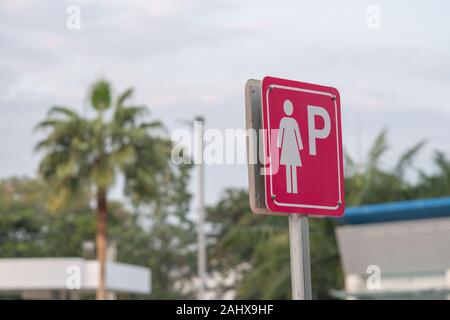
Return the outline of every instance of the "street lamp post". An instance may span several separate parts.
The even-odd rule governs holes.
[[[206,245],[206,239],[204,227],[205,221],[204,196],[204,172],[203,153],[204,149],[203,142],[204,118],[200,116],[196,116],[194,123],[194,137],[196,148],[195,147],[196,153],[195,157],[198,167],[198,187],[197,230],[197,244],[198,246],[197,263],[198,276],[200,281],[199,292],[199,299],[204,299],[205,296],[207,272]]]

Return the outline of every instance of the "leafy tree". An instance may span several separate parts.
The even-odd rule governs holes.
[[[92,86],[89,96],[91,105],[96,115],[92,118],[83,117],[70,108],[57,106],[50,109],[46,119],[39,123],[37,128],[49,130],[47,137],[37,145],[37,150],[45,152],[39,167],[40,174],[49,185],[52,191],[50,205],[53,211],[59,210],[62,206],[82,192],[92,192],[96,202],[96,240],[97,258],[100,264],[99,277],[100,281],[96,299],[106,299],[105,278],[105,265],[107,241],[106,233],[108,213],[108,192],[113,185],[118,174],[122,174],[125,181],[125,194],[135,203],[157,196],[159,183],[163,172],[167,169],[171,142],[152,131],[162,126],[159,122],[147,122],[143,120],[147,110],[144,106],[126,105],[134,92],[130,88],[113,100],[111,86],[107,81],[101,80]]]
[[[402,153],[394,166],[390,168],[383,168],[381,161],[382,157],[390,149],[387,140],[387,130],[383,130],[376,138],[368,154],[365,164],[359,164],[353,161],[347,153],[345,159],[345,167],[346,175],[345,184],[346,200],[347,206],[355,206],[365,204],[403,200],[413,199],[418,197],[417,189],[413,184],[406,174],[408,170],[413,168],[414,159],[423,147],[425,142],[421,141]]]
[[[195,262],[195,256],[193,248],[195,241],[195,234],[192,223],[187,214],[191,196],[187,191],[190,170],[189,166],[173,166],[166,176],[167,181],[159,191],[159,195],[152,205],[148,204],[136,212],[132,212],[117,201],[109,201],[109,238],[116,243],[119,261],[149,267],[153,275],[152,291],[151,295],[119,294],[119,298],[151,298],[158,299],[191,297],[190,292],[181,292],[177,284],[183,279],[189,279],[193,273]],[[93,211],[89,204],[89,196],[79,197],[72,203],[65,206],[56,214],[49,212],[46,206],[49,191],[44,181],[35,179],[14,177],[0,180],[0,257],[6,258],[17,257],[79,257],[92,258],[81,251],[83,242],[94,238],[96,229]],[[91,294],[85,294],[82,298],[91,298]],[[10,298],[21,298],[18,296],[6,296]]]
[[[148,298],[161,299],[175,299],[192,297],[192,293],[187,290],[182,290],[182,286],[193,275],[195,263],[195,229],[192,221],[187,215],[191,198],[187,188],[190,176],[190,166],[181,165],[165,171],[165,176],[158,192],[159,196],[150,203],[138,207],[138,215],[124,216],[124,220],[116,224],[112,231],[118,244],[119,259],[140,265],[150,266],[152,273],[152,293]],[[128,223],[139,225],[143,232],[136,232],[131,228],[124,230],[122,226]],[[137,296],[121,294],[122,297],[129,298]]]
[[[66,219],[59,219],[58,216],[48,214],[45,204],[48,196],[48,190],[43,182],[35,179],[13,177],[8,179],[0,180],[0,257],[28,257],[51,256],[69,256],[80,255],[81,242],[94,234],[91,211],[87,197],[79,197],[76,202],[70,203],[65,207],[62,216]]]
[[[40,184],[34,183],[18,178],[13,178],[0,181],[0,257],[20,257],[27,256],[31,257],[37,255],[42,250],[39,239],[41,228],[41,220],[43,212],[43,207],[33,210],[29,207],[30,203],[43,203],[45,200],[41,193],[35,191],[42,187]]]

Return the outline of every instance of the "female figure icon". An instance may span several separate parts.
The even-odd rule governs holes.
[[[277,147],[281,148],[280,165],[286,165],[286,187],[287,193],[298,193],[297,176],[297,168],[302,166],[300,155],[300,152],[303,148],[299,127],[297,122],[294,118],[290,117],[293,112],[293,103],[289,100],[284,100],[283,107],[284,111],[287,116],[282,118],[280,122],[277,140]]]

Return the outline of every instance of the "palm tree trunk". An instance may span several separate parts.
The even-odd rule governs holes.
[[[96,248],[97,260],[99,263],[99,284],[97,288],[96,295],[96,300],[104,300],[107,298],[106,281],[106,261],[107,239],[106,229],[107,223],[107,208],[106,189],[100,188],[97,192],[97,201],[96,224]]]

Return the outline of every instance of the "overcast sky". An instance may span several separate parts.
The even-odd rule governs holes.
[[[86,95],[88,86],[101,76],[112,81],[117,92],[133,85],[136,90],[135,102],[147,104],[154,117],[161,118],[171,130],[180,126],[176,119],[204,115],[209,128],[244,128],[244,84],[248,78],[260,79],[266,75],[270,75],[333,86],[340,90],[342,102],[344,147],[355,159],[360,159],[382,128],[388,127],[391,150],[385,159],[388,167],[401,151],[424,138],[429,142],[416,162],[418,166],[431,171],[431,154],[434,149],[441,149],[450,155],[450,1],[247,1],[240,0],[72,1],[40,1],[0,0],[0,177],[15,175],[35,176],[39,158],[32,150],[39,136],[32,132],[34,126],[53,104],[72,106],[87,114]],[[225,187],[248,185],[245,165],[206,167],[207,203],[216,201]],[[67,29],[68,5],[78,5],[81,11],[81,30]],[[369,5],[377,5],[380,11],[380,30],[367,27]]]

